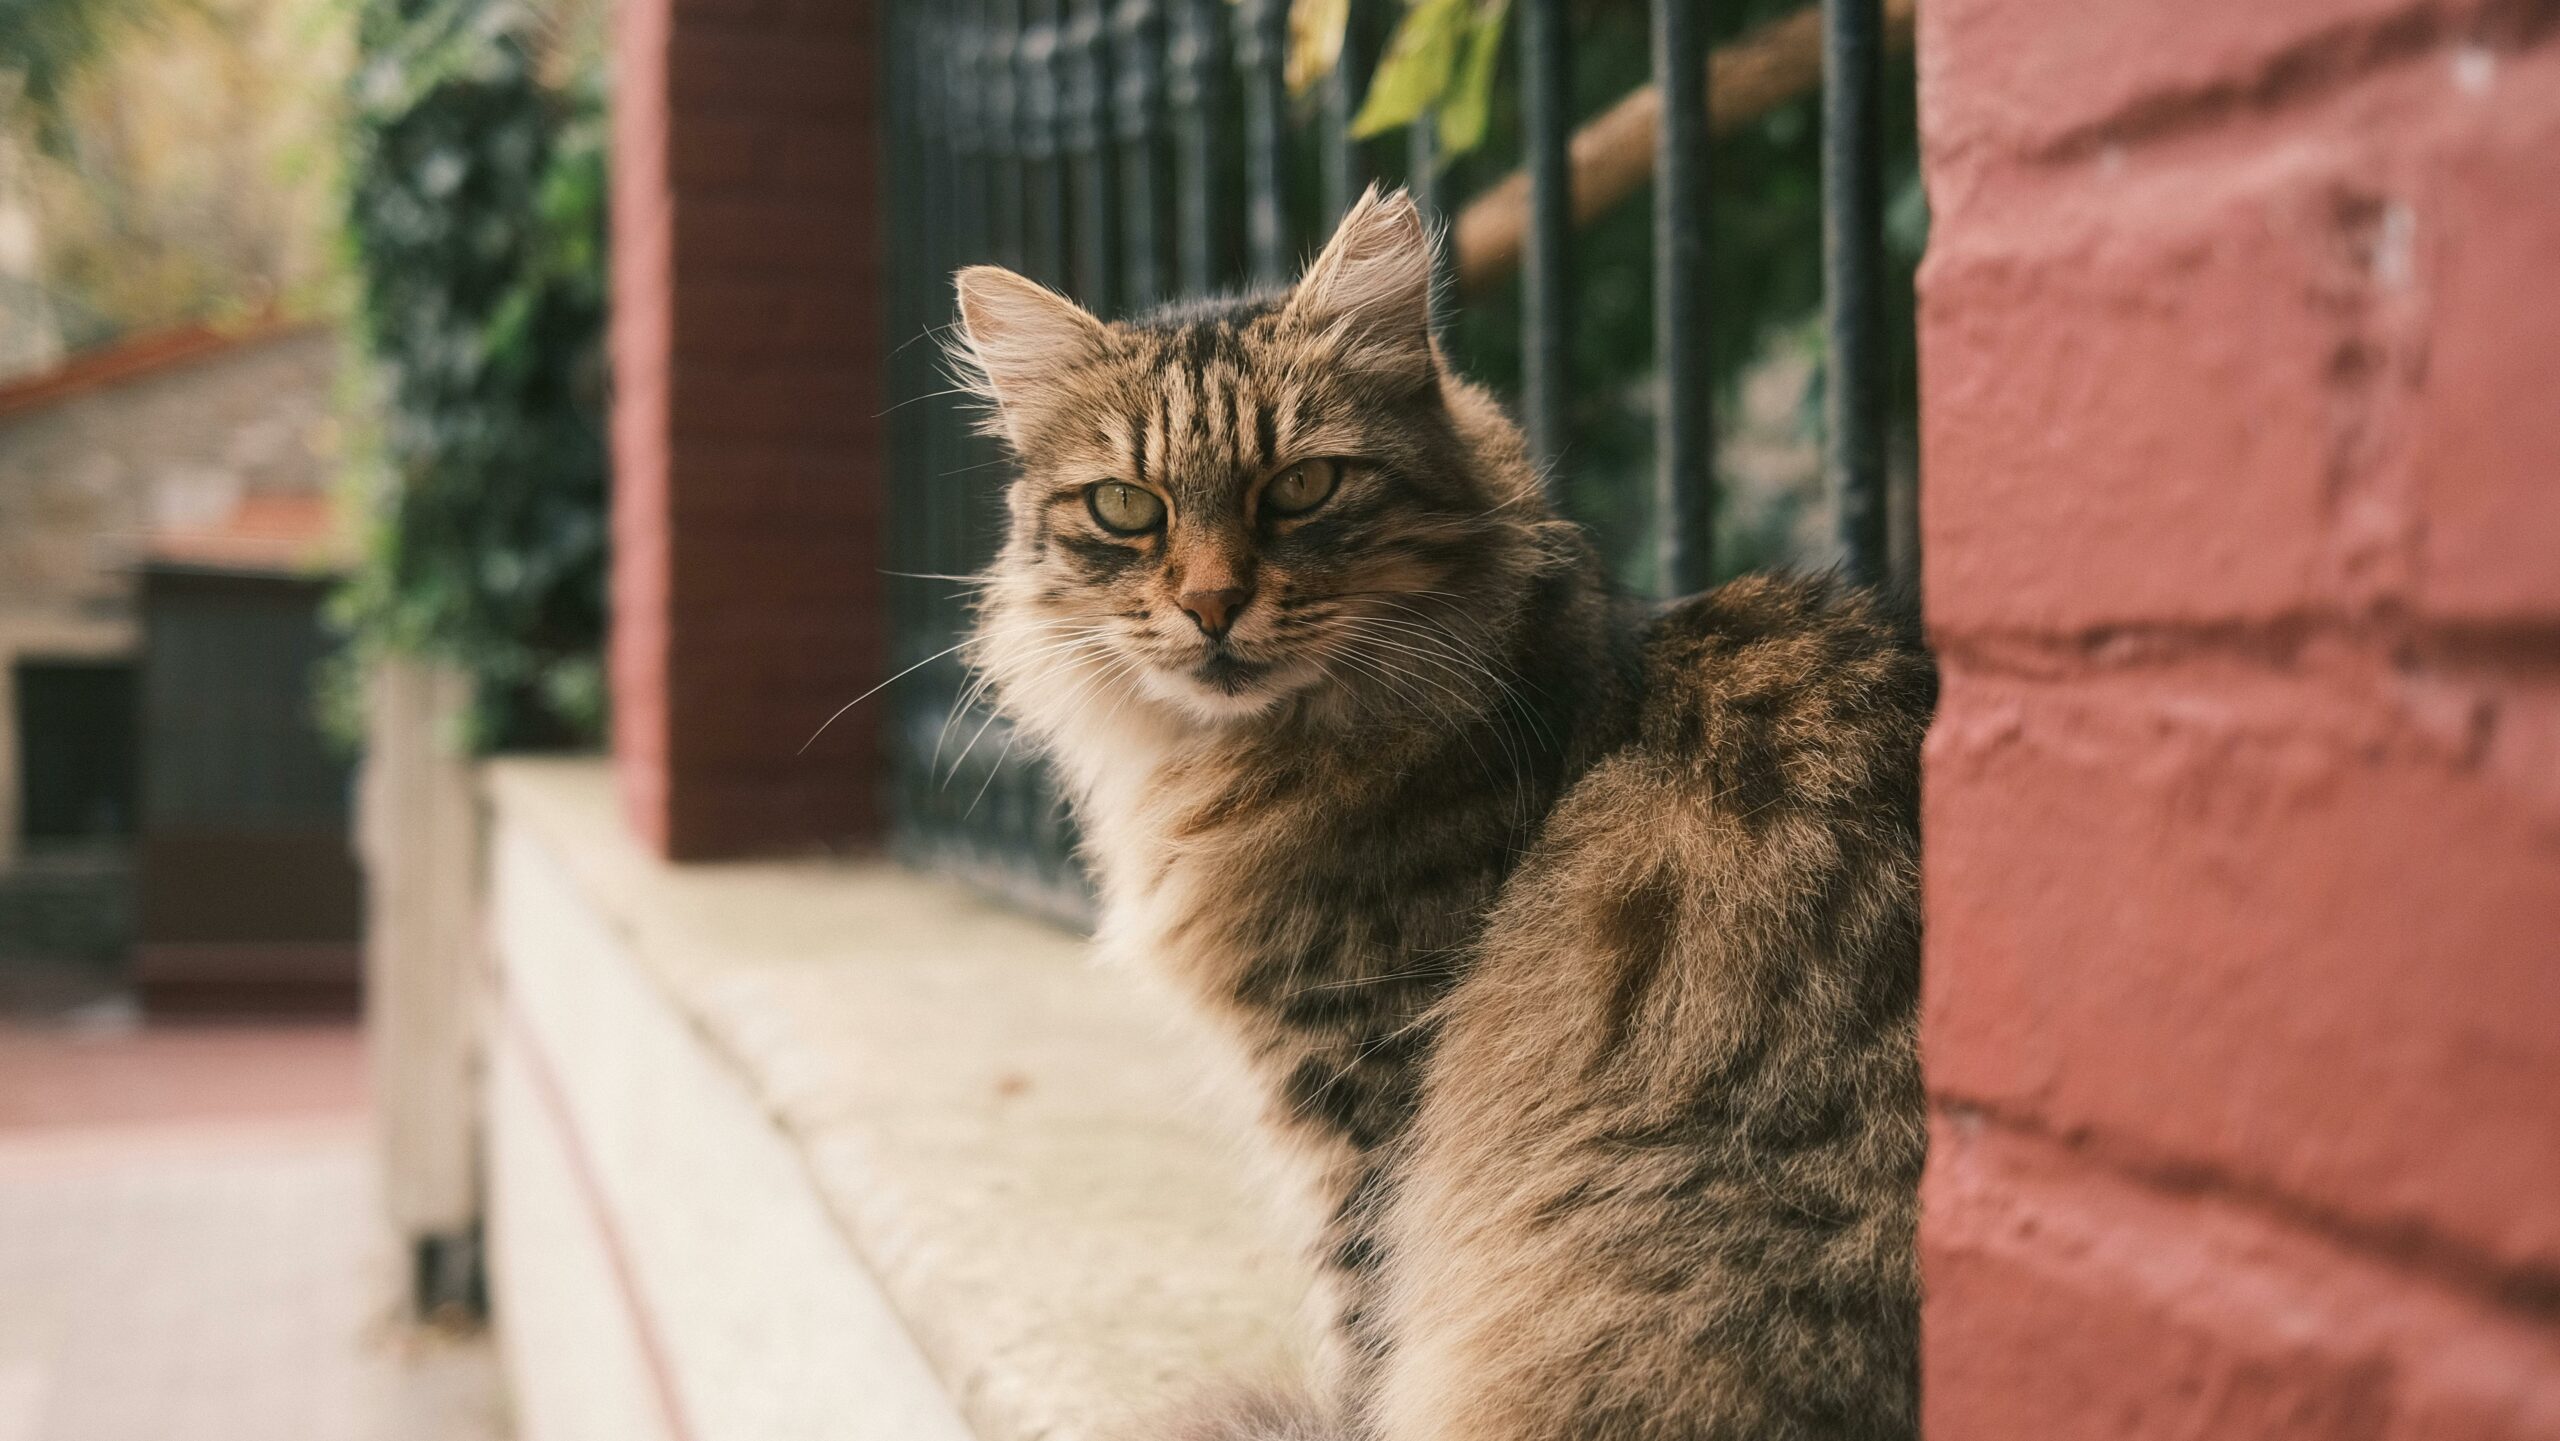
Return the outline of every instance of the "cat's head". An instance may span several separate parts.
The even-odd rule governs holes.
[[[1133,704],[1193,726],[1224,726],[1278,713],[1357,712],[1361,701],[1450,709],[1474,697],[1487,643],[1517,607],[1532,533],[1549,519],[1515,431],[1481,392],[1447,373],[1431,337],[1432,239],[1410,198],[1371,191],[1286,294],[1185,308],[1107,324],[1063,297],[1001,267],[970,267],[957,276],[963,338],[957,356],[1019,465],[1009,496],[1010,536],[989,577],[973,659],[996,679],[1006,710],[1034,722]]]

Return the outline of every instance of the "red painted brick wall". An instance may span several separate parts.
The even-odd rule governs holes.
[[[1925,1040],[1935,1096],[1935,1144],[1925,1196],[1929,1432],[1962,1441],[2134,1438],[2560,1438],[2560,2],[2529,0],[1933,0],[1921,7],[1923,125],[1936,228],[1922,282],[1928,604],[1947,679],[1925,794],[1929,924]]]
[[[616,12],[612,350],[616,374],[612,673],[616,764],[635,825],[670,857],[703,858],[870,837],[877,825],[880,747],[872,714],[855,710],[800,756],[797,751],[830,713],[879,678],[885,647],[879,566],[883,475],[875,5],[862,0],[622,0]]]

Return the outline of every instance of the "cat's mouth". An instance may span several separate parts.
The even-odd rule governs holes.
[[[1274,667],[1268,664],[1245,660],[1222,646],[1212,652],[1192,669],[1191,678],[1202,686],[1229,697],[1239,696],[1269,677]]]
[[[1304,663],[1281,656],[1267,659],[1248,658],[1226,642],[1214,642],[1183,661],[1147,667],[1140,672],[1145,686],[1156,695],[1206,722],[1223,722],[1261,714],[1310,681]]]

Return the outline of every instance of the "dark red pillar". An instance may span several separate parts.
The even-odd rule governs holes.
[[[668,857],[699,859],[866,839],[879,827],[879,746],[874,713],[846,714],[804,756],[798,750],[830,713],[878,679],[885,648],[879,549],[885,484],[877,6],[864,0],[624,0],[617,13],[613,182],[614,546],[612,661],[615,765],[634,825]]]

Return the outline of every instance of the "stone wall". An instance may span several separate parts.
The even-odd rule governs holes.
[[[76,357],[58,372],[0,387],[0,886],[18,862],[21,770],[12,677],[20,659],[130,659],[139,644],[134,571],[153,532],[214,528],[252,493],[306,495],[327,489],[337,470],[332,389],[338,341],[326,330],[296,329],[233,337],[155,338],[108,353]],[[62,876],[47,880],[47,905],[58,905]]]

